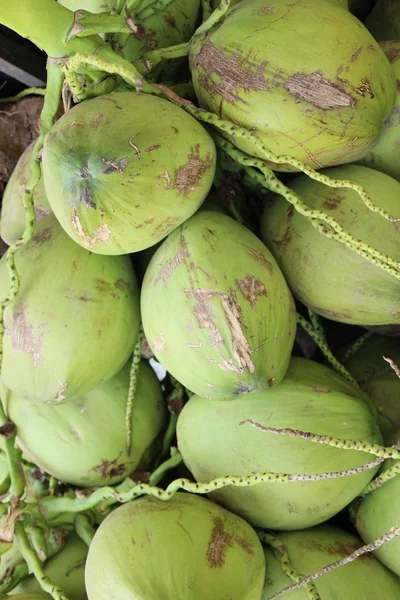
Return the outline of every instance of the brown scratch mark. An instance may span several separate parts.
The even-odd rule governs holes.
[[[104,117],[105,116],[101,113],[95,117],[95,118],[92,123],[92,126],[95,128],[97,128],[102,121]]]
[[[329,389],[331,388],[319,386],[315,386],[311,389],[313,389],[313,391],[320,393],[329,393],[333,390]]]
[[[237,536],[234,537],[234,542],[238,544],[246,553],[250,555],[254,555],[254,548],[252,544],[247,540],[244,538]]]
[[[10,335],[13,349],[19,350],[31,355],[34,367],[37,367],[40,361],[41,355],[43,333],[35,337],[34,330],[34,326],[28,323],[26,319],[26,304],[20,303],[12,316],[12,321],[10,326],[6,326],[6,332]]]
[[[160,175],[156,178],[159,179],[165,179],[167,183],[165,189],[168,190],[171,188],[171,178],[167,169],[166,168],[163,174],[164,175]]]
[[[224,530],[224,525],[222,519],[218,518],[214,518],[214,526],[211,533],[211,538],[207,550],[207,562],[211,568],[220,568],[224,566],[226,550],[232,546],[233,536]]]
[[[160,281],[167,282],[173,272],[184,260],[189,255],[184,237],[181,234],[180,239],[180,247],[177,253],[163,265],[154,281],[154,285],[157,285]]]
[[[357,88],[355,88],[355,91],[359,94],[364,97],[368,94],[372,100],[375,97],[368,79],[364,78],[362,81],[361,85]]]
[[[119,278],[119,279],[115,281],[114,285],[117,289],[122,291],[126,291],[130,289],[130,287],[129,283],[124,280],[123,278]]]
[[[338,85],[323,77],[322,71],[317,71],[310,74],[299,72],[294,74],[286,80],[285,86],[291,95],[299,99],[310,103],[323,110],[330,110],[343,107],[354,107],[358,101],[354,98]]]
[[[351,62],[354,63],[356,61],[360,54],[362,50],[362,46],[355,51],[351,58]]]
[[[151,146],[150,146],[146,148],[145,149],[146,152],[150,152],[156,150],[161,147],[160,144],[156,144]]]
[[[236,280],[236,283],[243,295],[250,303],[253,308],[260,297],[268,295],[267,294],[265,286],[260,279],[256,277],[251,275],[247,275],[244,279]]]
[[[114,172],[122,173],[126,168],[128,165],[129,160],[126,156],[117,162],[116,159],[108,159],[104,157],[101,157],[101,161],[108,166],[104,171],[103,169],[103,174],[110,174]]]
[[[105,280],[101,278],[94,278],[93,280],[96,290],[101,293],[110,293],[113,291],[113,287],[110,283]]]
[[[52,238],[52,230],[50,227],[44,229],[39,233],[35,235],[32,239],[32,243],[40,247],[46,242],[51,240]]]
[[[132,141],[135,136],[132,136],[129,140],[129,144],[134,150],[139,159],[141,159],[141,153],[139,148],[135,143],[134,145],[133,141]]]
[[[171,232],[177,225],[181,223],[181,219],[177,217],[169,217],[165,219],[155,228],[153,236],[154,235],[160,235],[164,236]]]
[[[267,260],[267,259],[262,252],[252,247],[248,246],[249,253],[258,263],[263,265],[264,266],[271,272],[273,271],[273,266],[270,261]]]
[[[184,288],[183,291],[187,297],[195,300],[195,304],[193,312],[198,322],[200,328],[206,329],[210,330],[213,344],[225,343],[224,339],[218,327],[215,322],[210,300],[214,297],[219,297],[225,317],[225,320],[230,332],[232,347],[232,352],[236,365],[232,359],[223,359],[218,365],[223,371],[232,371],[241,375],[246,367],[251,374],[256,370],[251,358],[252,351],[242,329],[240,310],[234,301],[232,297],[227,294],[210,289],[202,289]]]
[[[244,90],[244,92],[259,91],[268,91],[268,86],[264,76],[264,72],[268,63],[266,62],[259,63],[239,54],[226,55],[209,40],[203,44],[198,54],[192,59],[196,68],[201,70],[201,85],[205,89],[213,96],[218,95],[225,101],[229,103],[240,102],[246,104],[244,98],[239,96],[239,90]]]
[[[179,168],[176,172],[173,187],[180,192],[186,197],[193,191],[195,191],[203,175],[209,168],[214,166],[209,153],[205,159],[200,158],[200,146],[198,143],[193,150],[192,147],[187,163]]]
[[[334,194],[326,198],[326,199],[323,204],[323,207],[329,210],[333,210],[338,208],[341,204],[341,203],[344,199],[344,197],[339,195],[340,194]]]

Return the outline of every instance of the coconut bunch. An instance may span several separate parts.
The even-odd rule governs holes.
[[[400,515],[398,510],[400,405],[400,186],[396,152],[398,142],[398,44],[394,4],[335,0],[224,0],[213,3],[182,0],[24,0],[24,11],[0,2],[0,23],[33,41],[48,54],[48,78],[39,136],[23,153],[3,193],[0,233],[8,248],[0,262],[0,440],[0,597],[24,600],[274,600],[279,597],[320,600],[394,600],[400,596]]]

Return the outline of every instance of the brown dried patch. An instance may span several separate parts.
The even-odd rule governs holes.
[[[45,228],[39,233],[33,236],[32,241],[35,245],[40,247],[41,246],[46,242],[51,240],[52,238],[52,229],[50,228]]]
[[[16,431],[16,427],[14,423],[10,421],[8,421],[1,426],[0,427],[0,437],[4,439],[8,439],[14,435],[15,435]]]
[[[306,541],[301,544],[302,548],[319,551],[331,555],[340,554],[343,558],[349,555],[356,551],[361,545],[355,541],[350,541],[346,543],[337,541],[329,545],[324,544],[316,540],[309,540],[311,541]],[[365,558],[370,559],[372,558],[367,555],[361,555],[357,560]]]
[[[78,215],[77,209],[75,207],[71,221],[74,230],[76,234],[83,242],[85,248],[90,249],[91,246],[98,243],[103,245],[108,243],[111,237],[111,231],[110,227],[106,224],[101,225],[95,228],[93,237],[92,237],[84,231],[83,227]]]
[[[237,285],[244,296],[250,303],[252,307],[254,307],[259,297],[266,296],[267,292],[265,287],[261,280],[256,277],[251,275],[247,275],[244,279],[240,280],[235,280]]]
[[[96,290],[103,294],[104,293],[112,293],[113,291],[113,287],[110,283],[105,280],[101,278],[94,278],[94,283]]]
[[[288,92],[296,98],[309,103],[323,110],[331,110],[343,107],[354,107],[358,101],[354,98],[338,85],[323,77],[322,71],[318,71],[310,74],[300,72],[294,74],[287,79],[285,86]]]
[[[161,147],[160,144],[156,144],[151,146],[150,146],[146,148],[145,149],[146,152],[150,152],[156,150]]]
[[[10,335],[13,349],[19,350],[31,355],[34,367],[38,366],[41,356],[42,336],[44,335],[35,336],[34,331],[34,326],[27,322],[25,313],[26,309],[25,304],[20,304],[13,314],[11,326],[7,330],[8,334]]]
[[[171,14],[167,14],[165,18],[165,20],[168,26],[172,28],[176,28],[176,21],[175,17]]]
[[[239,54],[226,55],[209,40],[203,44],[200,51],[193,59],[195,67],[201,70],[201,86],[205,89],[213,96],[218,95],[227,102],[232,103],[239,102],[246,103],[243,97],[239,97],[239,90],[244,90],[244,92],[259,91],[267,91],[268,87],[264,75],[265,69],[268,63],[266,62],[259,63]]]
[[[124,280],[123,278],[119,278],[119,279],[115,281],[114,286],[116,288],[119,290],[123,291],[127,291],[131,288],[130,287],[129,283]]]
[[[209,154],[208,153],[206,159],[202,159],[200,156],[200,146],[198,143],[193,150],[193,147],[191,153],[188,157],[188,162],[177,170],[175,175],[175,179],[172,187],[182,193],[186,198],[191,192],[196,190],[201,178],[208,169],[214,165]]]
[[[164,236],[171,232],[177,225],[181,223],[181,219],[177,217],[168,217],[157,226],[154,232],[154,234]]]
[[[329,210],[333,210],[338,208],[341,204],[341,203],[344,199],[344,197],[338,194],[328,197],[325,201],[324,200],[323,207]]]
[[[179,265],[189,256],[186,243],[182,234],[180,237],[180,247],[177,253],[163,265],[154,281],[154,285],[157,285],[160,281],[167,282],[172,274]]]
[[[351,62],[353,63],[357,60],[360,55],[361,52],[363,48],[362,46],[355,51],[351,58]]]
[[[208,545],[207,552],[207,561],[211,569],[212,568],[220,568],[224,566],[226,550],[232,546],[233,535],[226,532],[224,529],[223,521],[219,518],[214,518],[214,526],[211,535],[211,539]]]
[[[38,203],[35,207],[35,211],[36,219],[39,221],[52,214],[52,210],[39,204]]]
[[[190,298],[194,299],[196,303],[193,311],[199,325],[198,327],[210,330],[213,344],[224,343],[224,339],[218,327],[214,321],[214,317],[211,305],[211,298],[216,297],[220,299],[222,309],[231,335],[232,351],[233,357],[236,362],[236,365],[232,359],[223,359],[218,365],[223,371],[232,371],[241,375],[246,367],[251,374],[256,370],[251,358],[252,351],[242,329],[240,309],[236,304],[233,298],[227,294],[209,289],[200,289],[184,288],[182,291]]]
[[[315,386],[312,388],[314,392],[321,393],[330,393],[332,392],[331,388],[318,386]]]
[[[358,88],[354,88],[356,92],[364,97],[368,94],[372,100],[375,97],[373,92],[369,81],[365,78],[366,79],[363,79],[361,84]]]
[[[103,120],[104,116],[101,112],[100,114],[97,115],[92,122],[92,126],[95,128],[97,128]]]
[[[250,555],[254,555],[254,550],[253,546],[249,541],[244,538],[243,538],[236,536],[234,538],[235,543],[237,543],[246,553]]]
[[[259,16],[263,16],[268,14],[272,14],[276,13],[278,9],[276,7],[268,6],[263,6],[257,10],[257,15]]]
[[[110,461],[104,460],[98,465],[92,468],[91,470],[100,473],[102,479],[106,479],[110,477],[114,477],[121,476],[125,473],[126,469],[126,465],[124,463],[118,464],[118,460],[119,457]]]
[[[116,159],[108,159],[102,156],[101,160],[104,164],[109,165],[102,171],[104,175],[105,174],[109,174],[115,172],[121,173],[125,170],[128,165],[129,161],[128,157],[123,158],[117,162]]]

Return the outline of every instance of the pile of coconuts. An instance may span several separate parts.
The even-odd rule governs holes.
[[[0,0],[0,24],[34,43],[48,55],[46,90],[24,90],[23,95],[44,95],[39,127],[10,176],[1,201],[0,235],[7,248],[0,263],[0,600],[355,600],[399,600],[400,594],[400,10],[396,0],[23,0],[22,4]]]

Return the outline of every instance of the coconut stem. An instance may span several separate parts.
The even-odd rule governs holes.
[[[33,573],[42,589],[44,591],[50,594],[54,600],[69,600],[62,590],[62,589],[52,583],[48,576],[44,573],[43,566],[35,551],[32,547],[30,543],[22,522],[18,522],[15,526],[15,533],[19,543],[21,553],[29,568],[29,571]]]
[[[132,27],[129,26],[129,20],[117,14],[103,13],[94,14],[88,11],[81,9],[74,12],[74,16],[73,25],[69,34],[68,39],[76,37],[82,38],[100,34],[108,34],[113,33],[115,34],[122,33],[132,34]]]
[[[345,363],[353,357],[363,345],[373,334],[372,332],[366,331],[356,339],[352,345],[348,348],[342,358],[342,362]]]
[[[128,457],[131,453],[132,433],[132,420],[133,408],[137,384],[137,375],[141,360],[141,354],[142,344],[144,336],[143,327],[141,326],[139,331],[137,340],[134,349],[130,373],[130,378],[126,410],[126,428],[127,450]]]
[[[28,88],[23,90],[14,96],[4,98],[0,98],[0,103],[12,103],[17,101],[27,96],[32,95],[37,95],[44,96],[46,92],[46,88],[31,87],[33,88]]]
[[[360,440],[347,440],[333,437],[326,435],[319,435],[314,433],[301,431],[300,430],[285,428],[275,428],[261,425],[261,424],[250,419],[247,419],[240,422],[239,425],[244,425],[248,424],[257,429],[266,433],[301,438],[305,440],[346,450],[360,451],[374,455],[382,459],[391,458],[396,459],[400,459],[400,450],[396,446],[384,447],[373,443]]]
[[[300,326],[305,330],[320,349],[329,362],[333,369],[341,375],[352,384],[359,389],[358,383],[342,364],[338,360],[331,351],[326,340],[325,332],[321,333],[320,327],[316,330],[304,317],[298,314],[297,316],[297,320]]]
[[[296,583],[298,583],[304,579],[304,575],[300,574],[292,565],[286,548],[282,541],[270,533],[264,532],[259,532],[258,535],[261,541],[273,548],[275,557],[279,560],[282,570],[290,579]],[[310,582],[304,586],[309,600],[322,600],[315,586],[312,582]]]
[[[288,593],[301,588],[320,577],[332,571],[337,568],[352,562],[361,556],[368,553],[372,552],[377,549],[385,543],[399,536],[400,536],[400,527],[396,527],[391,529],[386,533],[378,538],[373,542],[359,548],[351,554],[340,560],[334,562],[324,567],[317,572],[304,578],[300,581],[292,585],[286,587],[279,592],[269,597],[268,600],[274,600]]]
[[[383,485],[387,482],[400,475],[400,461],[396,461],[392,466],[372,480],[365,489],[361,492],[360,496],[362,497],[374,491]]]
[[[83,513],[81,513],[76,516],[75,523],[75,530],[77,534],[84,542],[89,547],[92,541],[95,534],[95,529],[92,521],[89,516]]]
[[[156,486],[161,481],[165,474],[165,473],[183,463],[182,457],[180,453],[176,448],[171,448],[171,457],[164,462],[158,467],[153,472],[150,477],[149,482],[150,486]]]

